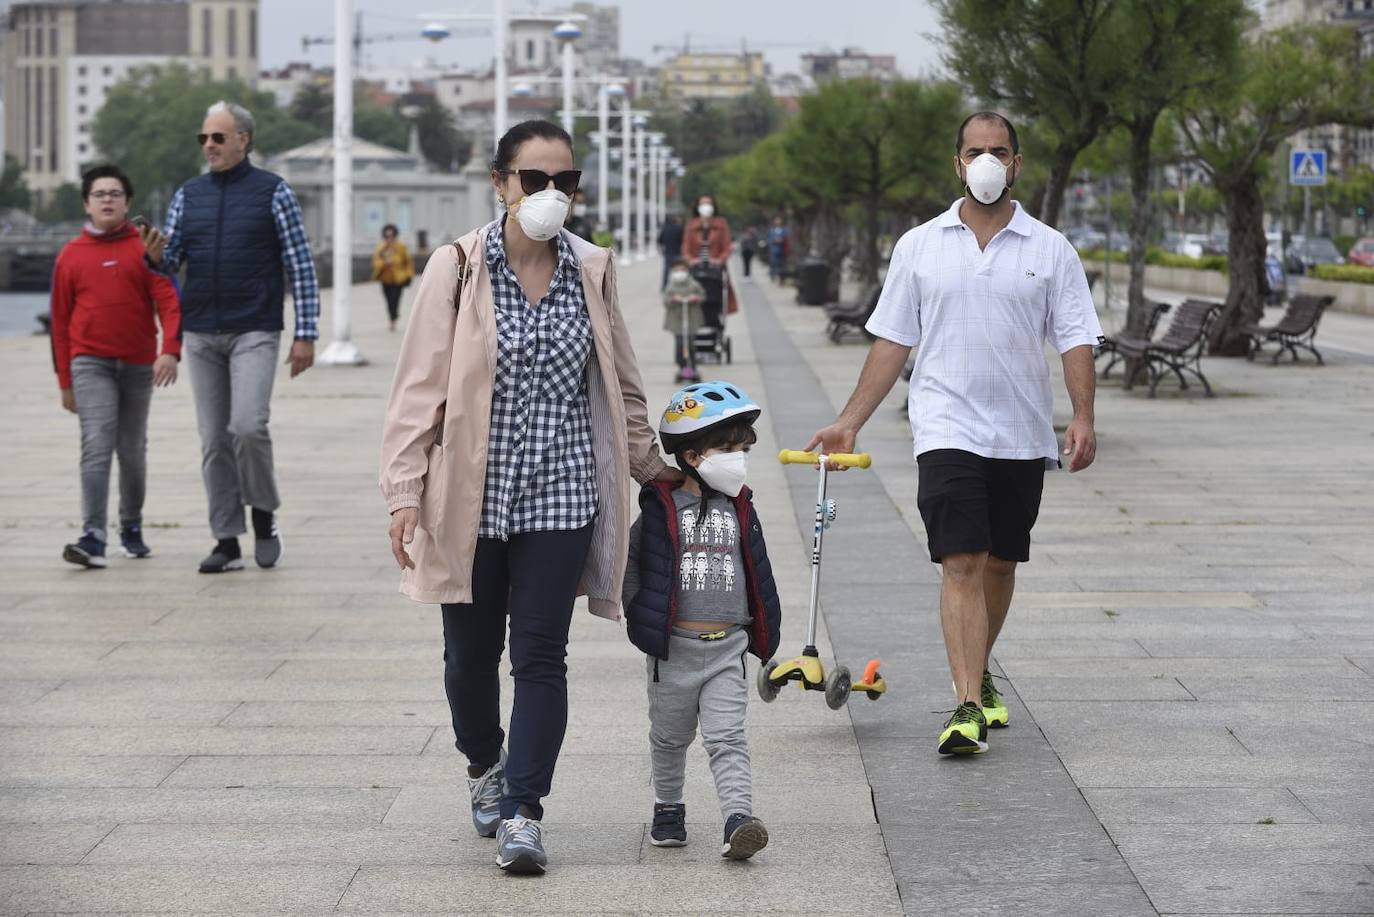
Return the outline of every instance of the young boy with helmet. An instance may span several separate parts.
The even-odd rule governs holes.
[[[762,411],[739,387],[727,382],[702,382],[685,387],[673,395],[659,425],[661,443],[688,478],[679,488],[663,482],[646,483],[640,494],[641,515],[631,529],[628,567],[623,591],[630,639],[647,657],[651,757],[655,800],[651,842],[656,846],[683,846],[687,840],[683,790],[686,753],[700,726],[725,821],[722,857],[746,860],[768,844],[767,829],[752,812],[752,778],[745,728],[749,686],[745,658],[751,652],[763,661],[773,657],[779,643],[780,604],[759,520],[745,482],[749,447],[758,439],[752,426]]]

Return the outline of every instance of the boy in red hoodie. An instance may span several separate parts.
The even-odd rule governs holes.
[[[104,568],[108,496],[112,453],[118,453],[120,472],[120,539],[126,557],[145,558],[152,553],[143,540],[141,527],[146,478],[146,428],[152,388],[175,383],[180,350],[180,307],[176,289],[168,278],[149,269],[138,231],[127,219],[133,188],[127,176],[115,165],[102,165],[85,172],[82,179],[83,202],[89,219],[81,235],[65,245],[57,258],[51,292],[51,343],[63,408],[78,415],[81,431],[82,537],[64,548],[64,560],[88,568]],[[163,336],[159,355],[158,324]]]

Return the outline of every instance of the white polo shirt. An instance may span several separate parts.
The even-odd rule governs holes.
[[[1060,354],[1080,345],[1098,346],[1102,333],[1081,261],[1064,235],[1029,216],[1016,201],[1010,223],[980,251],[975,234],[960,219],[961,198],[939,217],[909,231],[897,242],[878,306],[865,327],[874,335],[917,350],[909,393],[909,413],[916,455],[935,449],[961,449],[988,458],[1057,460],[1057,444],[1052,422],[1053,397],[1044,346],[1047,339]]]

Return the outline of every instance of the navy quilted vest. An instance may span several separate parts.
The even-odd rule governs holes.
[[[676,509],[672,497],[673,486],[662,482],[651,482],[643,487],[640,494],[642,518],[639,553],[640,588],[626,609],[628,635],[635,646],[648,655],[667,660],[669,653],[669,638],[676,615],[676,585],[678,581],[679,535]],[[753,507],[750,491],[746,487],[733,502],[743,532],[748,533],[741,543],[752,623],[749,644],[750,652],[765,661],[773,657],[779,645],[781,616],[780,602],[760,523]]]
[[[274,174],[254,167],[246,160],[225,172],[209,172],[188,181],[182,188],[184,205],[181,229],[187,272],[185,285],[181,292],[182,330],[204,333],[282,330],[285,289],[282,251],[272,211],[272,198],[283,179]]]

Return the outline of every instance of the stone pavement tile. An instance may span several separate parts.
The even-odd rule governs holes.
[[[1192,788],[1127,787],[1123,788],[1084,788],[1083,794],[1103,824],[1109,828],[1122,824],[1181,824],[1252,825],[1271,818],[1280,824],[1309,823],[1319,820],[1291,792],[1283,788],[1227,787],[1213,786]]]
[[[434,733],[433,727],[296,727],[275,729],[270,727],[138,727],[120,726],[111,728],[89,727],[0,727],[0,749],[10,750],[25,749],[28,753],[50,755],[187,755],[240,754],[419,754]]]
[[[1242,787],[1293,787],[1296,781],[1331,780],[1339,786],[1350,785],[1362,779],[1369,771],[1367,752],[1308,752],[1298,755],[1250,755],[1204,758],[1189,754],[1143,758],[1128,758],[1108,749],[1063,749],[1060,756],[1079,787],[1198,787],[1219,786]]]
[[[1374,863],[1374,831],[1348,825],[1316,824],[1289,824],[1230,826],[1225,831],[1223,844],[1214,825],[1129,825],[1114,826],[1109,833],[1129,862],[1185,866],[1207,863],[1218,867],[1278,865],[1294,866]]]
[[[1337,702],[1374,700],[1374,678],[1350,668],[1350,677],[1335,673],[1314,674],[1310,676],[1251,676],[1237,677],[1222,675],[1181,675],[1180,680],[1194,696],[1203,701],[1246,700],[1303,700]]]
[[[1077,720],[1065,720],[1052,725],[1037,722],[1054,748],[1069,750],[1074,754],[1092,754],[1096,752],[1109,752],[1125,760],[1160,757],[1186,753],[1209,761],[1221,757],[1249,756],[1252,752],[1223,726],[1190,728],[1142,729],[1134,725],[1111,722],[1096,722],[1085,717]]]
[[[899,883],[930,884],[948,883],[951,888],[964,883],[1009,885],[1058,883],[1131,884],[1135,882],[1125,862],[1106,840],[1100,827],[1079,830],[1029,829],[1016,835],[1015,844],[1000,845],[969,833],[943,832],[929,825],[883,825],[883,836],[890,848],[913,849],[930,842],[933,834],[938,834],[940,855],[926,858],[897,858],[892,866]]]
[[[341,789],[319,788],[276,789],[189,789],[164,787],[152,789],[105,788],[29,789],[0,789],[0,824],[44,823],[48,824],[106,822],[174,822],[218,824],[241,823],[311,823],[340,825],[378,824],[398,793],[395,789]]]
[[[495,841],[477,836],[465,810],[450,810],[449,824],[431,829],[413,827],[332,827],[313,824],[221,825],[136,824],[119,826],[91,850],[84,863],[98,865],[154,863],[163,865],[203,863],[285,865],[424,865],[491,866],[495,853]],[[645,829],[643,824],[596,825],[549,822],[545,827],[545,843],[561,865],[621,865],[639,862]]]
[[[113,829],[113,823],[97,823],[87,824],[47,825],[6,825],[0,831],[0,865],[75,865]]]
[[[692,869],[670,866],[559,866],[555,861],[547,874],[533,881],[512,881],[493,867],[366,867],[359,871],[339,905],[340,913],[372,913],[382,909],[420,910],[439,902],[458,902],[484,910],[504,907],[527,913],[601,913],[608,889],[614,889],[615,907],[660,914],[692,911],[718,913],[739,910],[766,910],[803,901],[813,914],[892,914],[900,908],[885,860],[852,865],[842,883],[810,866],[774,868],[764,851],[755,861],[738,862],[720,861]]]
[[[233,727],[274,726],[412,726],[447,727],[451,725],[448,703],[441,697],[423,701],[355,701],[351,702],[255,701],[233,704],[222,725]]]
[[[1048,724],[1077,721],[1084,718],[1147,729],[1160,729],[1207,726],[1229,726],[1243,731],[1253,724],[1258,730],[1288,729],[1306,725],[1324,729],[1353,728],[1357,735],[1366,730],[1374,730],[1374,708],[1362,702],[1339,702],[1323,703],[1301,700],[1274,700],[1270,701],[1200,701],[1194,704],[1138,704],[1126,702],[1036,701],[1033,706],[1037,723],[1043,728]]]
[[[1204,635],[1202,639],[1148,635],[1142,635],[1137,638],[1139,644],[1152,657],[1255,657],[1259,658],[1328,656],[1339,657],[1355,652],[1374,652],[1374,638],[1356,636],[1353,632],[1358,628],[1351,626],[1349,635],[1325,635],[1320,638],[1311,634],[1307,626],[1300,629],[1306,632],[1307,639],[1287,639],[1263,638],[1244,635]]]
[[[747,737],[752,755],[763,755],[777,750],[795,755],[800,747],[813,756],[855,753],[852,731],[842,712],[830,711],[821,701],[814,726],[770,726],[753,728]],[[575,755],[602,754],[609,750],[638,752],[646,747],[648,731],[647,718],[631,725],[603,725],[594,732],[570,730],[564,741],[562,753]],[[456,754],[451,733],[439,729],[423,754],[445,756]]]
[[[1367,779],[1352,778],[1317,782],[1318,774],[1311,774],[1304,777],[1297,777],[1289,788],[1318,819],[1325,823],[1355,825],[1369,831],[1374,831],[1374,789]],[[1371,757],[1366,751],[1356,760],[1366,765]]]
[[[75,755],[71,756],[8,752],[18,752],[19,746],[12,748],[0,745],[7,753],[0,755],[0,787],[156,787],[185,760],[182,756]]]
[[[1104,678],[1114,675],[1125,677],[1175,676],[1184,681],[1223,678],[1239,681],[1255,678],[1286,678],[1304,681],[1326,678],[1349,678],[1363,675],[1343,659],[1336,656],[1269,659],[1235,658],[1218,657],[1079,660],[1066,661],[1050,660],[1018,660],[1009,667],[1014,678],[1045,676]]]
[[[35,680],[31,679],[0,679],[0,703],[9,704],[24,704],[37,700],[55,689],[62,683],[60,679]]]
[[[118,662],[105,660],[87,661],[55,659],[25,663],[22,677],[31,679],[98,680],[146,675],[149,671],[149,664],[139,661]],[[265,678],[281,664],[282,659],[252,659],[204,660],[164,660],[156,666],[158,677],[189,680],[211,678],[223,679],[238,678]]]
[[[1116,657],[1147,657],[1151,655],[1134,639],[1027,639],[1009,631],[1005,636],[999,638],[995,647],[995,655],[997,659],[1086,657],[1091,658]]]
[[[1095,917],[1154,917],[1157,913],[1138,884],[1133,881],[1128,884],[1099,884],[1084,882],[1019,883],[1004,885],[986,882],[977,887],[975,894],[955,902],[948,883],[900,883],[904,912],[911,917],[945,917],[956,912],[962,917],[1008,917],[1012,915],[1091,915]]]
[[[95,726],[136,725],[214,726],[224,720],[239,705],[234,701],[184,701],[167,697],[156,698],[136,703],[110,701],[97,698],[78,699],[51,693],[41,699],[25,704],[0,703],[0,726]]]
[[[874,823],[870,787],[857,769],[851,782],[811,788],[805,792],[796,786],[782,785],[759,778],[754,785],[754,810],[768,822],[825,825],[862,825]],[[615,824],[644,823],[652,813],[652,794],[647,779],[636,789],[607,796],[604,787],[586,784],[562,786],[556,776],[554,792],[544,801],[546,822]],[[465,811],[469,805],[466,787],[448,786],[409,786],[401,789],[383,822],[390,827],[446,825],[452,821],[454,812]],[[719,810],[714,786],[701,767],[692,768],[689,762],[685,801],[690,811],[700,813],[703,821],[709,812],[719,824]]]
[[[1140,590],[1123,590],[1095,591],[1086,589],[1074,592],[1053,592],[1017,591],[1013,599],[1012,610],[1037,607],[1060,608],[1103,608],[1120,609],[1169,608],[1253,608],[1259,603],[1247,592],[1169,591],[1156,591],[1162,583],[1151,580],[1146,589]]]
[[[350,865],[306,866],[255,865],[242,867],[200,864],[171,866],[149,865],[109,866],[22,866],[0,867],[0,901],[22,913],[43,911],[108,913],[117,911],[152,910],[186,914],[216,910],[241,913],[254,910],[328,909],[337,903],[357,870]]]
[[[1122,675],[1114,677],[1033,675],[1021,674],[1021,667],[1026,664],[1026,660],[1007,660],[1004,666],[1012,678],[1017,694],[1026,702],[1080,700],[1088,701],[1101,700],[1166,701],[1191,702],[1196,698],[1177,679],[1163,675]]]
[[[1231,913],[1374,914],[1374,873],[1362,865],[1262,866],[1256,868],[1230,864],[1221,870],[1205,862],[1189,864],[1157,865],[1148,862],[1132,865],[1140,882],[1150,896],[1151,902],[1164,914],[1190,914],[1223,910]]]
[[[792,869],[818,865],[818,846],[824,846],[827,857],[835,857],[826,867],[843,875],[855,869],[860,875],[888,858],[884,836],[878,825],[837,825],[795,824],[764,817],[770,836],[770,843],[759,861],[772,869]],[[721,863],[722,827],[718,811],[695,813],[689,805],[687,823],[689,843],[683,848],[660,848],[652,845],[646,822],[639,861],[646,866],[689,869],[717,868]]]

